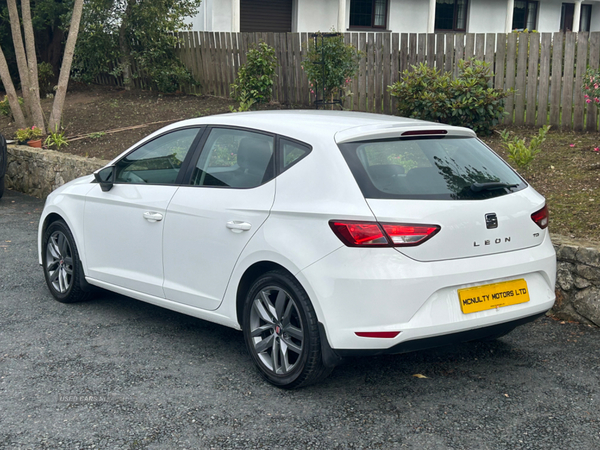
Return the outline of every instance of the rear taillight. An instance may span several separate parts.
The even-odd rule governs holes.
[[[435,225],[421,225],[399,224],[382,224],[385,231],[395,245],[405,246],[418,245],[435,235],[440,229],[440,227]]]
[[[413,246],[419,245],[434,236],[441,228],[436,225],[394,224],[373,222],[336,221],[331,220],[329,224],[331,228],[341,241],[346,245],[352,247],[390,247]]]
[[[532,214],[531,215],[532,220],[542,229],[544,229],[548,227],[548,222],[549,218],[548,209],[545,205],[542,209]]]

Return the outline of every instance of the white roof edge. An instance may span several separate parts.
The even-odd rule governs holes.
[[[350,142],[401,137],[401,134],[406,131],[415,131],[436,129],[448,131],[448,135],[455,136],[476,137],[476,133],[472,130],[468,128],[451,126],[444,124],[421,122],[423,123],[407,122],[406,123],[386,124],[369,125],[361,127],[355,127],[340,131],[336,133],[334,139],[339,144]]]

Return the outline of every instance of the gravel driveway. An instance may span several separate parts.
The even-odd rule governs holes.
[[[337,368],[324,383],[294,392],[279,390],[264,382],[250,361],[239,332],[110,293],[102,293],[87,303],[66,305],[54,301],[47,290],[36,257],[36,229],[43,202],[8,190],[0,202],[0,449],[88,449],[226,449],[233,448],[298,449],[395,448],[440,449],[600,449],[600,329],[544,318],[522,327],[496,342],[475,343],[403,355],[358,359]]]

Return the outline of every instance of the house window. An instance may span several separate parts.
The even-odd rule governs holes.
[[[530,31],[537,29],[537,18],[538,2],[536,1],[515,0],[514,5],[513,19],[512,30],[522,30],[526,29]]]
[[[387,8],[388,0],[351,0],[350,9],[350,22],[349,24],[351,28],[386,28]]]
[[[584,31],[588,32],[590,31],[591,23],[591,19],[592,5],[581,5],[580,31]]]
[[[563,3],[561,13],[560,30],[564,32],[572,31],[573,27],[574,11],[574,3]]]
[[[438,31],[466,31],[467,12],[468,4],[468,0],[436,0],[435,23],[435,29]]]

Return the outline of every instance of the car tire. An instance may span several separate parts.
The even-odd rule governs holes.
[[[248,292],[245,300],[242,323],[245,343],[252,358],[264,377],[275,386],[287,389],[295,389],[315,383],[325,378],[331,373],[332,369],[324,366],[322,358],[317,316],[308,296],[298,281],[287,272],[277,270],[266,273],[254,281]]]
[[[5,178],[4,176],[0,176],[0,197],[1,199],[4,193],[5,182]]]
[[[56,300],[63,303],[72,303],[87,300],[91,294],[91,289],[83,277],[83,272],[76,245],[70,229],[63,221],[54,221],[45,231],[42,242],[42,263],[46,282],[51,293]]]

